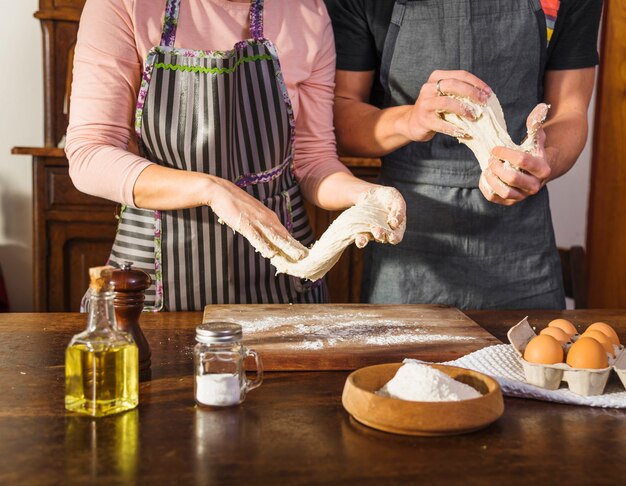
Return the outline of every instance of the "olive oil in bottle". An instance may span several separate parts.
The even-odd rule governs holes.
[[[74,336],[66,349],[65,370],[66,391],[65,406],[67,410],[97,417],[116,413],[135,408],[138,403],[138,349],[130,334],[117,330],[113,305],[114,293],[109,284],[112,267],[97,267],[90,269],[90,289],[88,327],[85,331]]]

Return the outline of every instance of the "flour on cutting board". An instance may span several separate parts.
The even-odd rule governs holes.
[[[476,339],[475,337],[465,336],[454,336],[438,334],[389,334],[391,335],[378,336],[367,338],[366,341],[369,344],[384,345],[410,343],[426,343],[439,342],[462,341],[471,341]]]
[[[310,349],[312,350],[321,349],[325,346],[323,341],[318,339],[318,340],[311,341],[307,341],[302,343],[295,344],[289,347],[293,348],[302,349]]]
[[[367,346],[386,346],[394,344],[412,344],[446,342],[473,341],[478,338],[471,336],[456,336],[429,332],[425,329],[415,329],[415,319],[388,319],[369,313],[344,313],[340,315],[323,314],[311,316],[296,316],[247,319],[240,318],[235,320],[242,325],[244,335],[248,340],[262,339],[262,334],[271,330],[273,337],[279,337],[284,340],[280,343],[288,349],[314,350],[339,346],[343,343]]]

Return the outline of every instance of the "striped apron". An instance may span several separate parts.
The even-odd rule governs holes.
[[[211,174],[231,181],[273,210],[292,235],[307,247],[315,240],[307,219],[302,195],[293,174],[295,123],[293,111],[274,45],[263,37],[263,0],[252,0],[250,11],[251,39],[240,41],[232,50],[224,52],[174,48],[180,0],[167,0],[160,45],[151,49],[147,56],[136,109],[135,127],[142,155],[149,160],[162,166]],[[144,210],[127,206],[122,209],[119,225],[108,264],[117,267],[128,260],[152,276],[154,284],[146,293],[146,309],[175,311],[202,310],[206,304],[237,303],[318,303],[327,300],[324,282],[305,282],[287,275],[275,275],[275,269],[245,239],[217,221],[218,217],[207,207],[167,211]]]

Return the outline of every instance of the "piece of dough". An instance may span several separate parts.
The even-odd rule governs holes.
[[[547,116],[549,105],[542,103],[536,106],[529,118],[527,139],[520,145],[515,145],[508,133],[502,108],[495,94],[492,94],[485,105],[480,105],[468,99],[461,99],[461,101],[470,107],[478,115],[477,119],[473,120],[450,113],[442,113],[443,118],[468,133],[469,137],[459,137],[458,140],[469,147],[475,155],[483,171],[488,166],[492,149],[497,146],[502,146],[531,153],[535,148],[537,132]],[[506,161],[504,162],[513,168],[517,169]]]
[[[314,281],[324,276],[334,265],[338,261],[346,247],[353,243],[358,235],[362,233],[370,233],[374,227],[380,227],[387,231],[394,231],[387,222],[389,215],[388,210],[382,206],[380,200],[369,194],[354,206],[341,213],[333,222],[309,251],[308,256],[297,262],[290,261],[280,254],[271,258],[271,262],[276,268],[278,273],[284,273],[294,276]],[[403,220],[401,227],[395,230],[402,237],[406,223]]]

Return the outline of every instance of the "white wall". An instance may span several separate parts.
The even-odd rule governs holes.
[[[4,18],[9,19],[0,30],[0,44],[11,51],[11,64],[0,78],[0,95],[2,99],[2,109],[0,113],[0,261],[8,287],[12,309],[16,311],[31,311],[33,291],[32,268],[32,180],[31,161],[29,157],[9,155],[12,146],[43,146],[43,92],[42,69],[42,40],[39,22],[32,16],[38,7],[38,0],[21,0],[12,2],[4,2]],[[563,179],[550,183],[551,205],[558,246],[584,245],[585,241],[590,163],[590,142],[576,165]]]
[[[32,16],[38,8],[38,0],[20,0],[12,2],[3,2],[5,23],[0,31],[0,43],[10,55],[0,80],[1,109],[0,114],[0,262],[8,288],[10,303],[14,311],[31,311],[33,306],[32,255],[32,174],[30,157],[10,155],[10,149],[14,146],[43,146],[42,36],[39,21]]]

